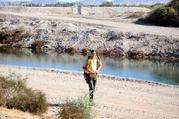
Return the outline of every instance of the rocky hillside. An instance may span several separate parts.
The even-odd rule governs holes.
[[[21,17],[13,16],[8,17],[5,15],[1,15],[0,24],[0,43],[4,45],[10,45],[18,47],[43,48],[41,49],[55,49],[59,51],[75,51],[80,52],[85,49],[93,49],[97,50],[101,53],[112,56],[126,56],[148,57],[152,56],[159,57],[172,57],[179,58],[179,39],[171,37],[152,34],[144,33],[140,32],[142,33],[123,32],[114,28],[100,25],[95,25],[82,23],[74,22],[59,20],[46,20],[34,18]]]

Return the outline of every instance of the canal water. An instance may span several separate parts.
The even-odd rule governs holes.
[[[101,60],[103,64],[103,67],[100,73],[103,74],[112,75],[122,77],[131,77],[140,80],[156,81],[157,82],[170,84],[179,85],[179,62],[156,61],[148,60],[141,60],[123,59],[117,58],[101,57]],[[0,49],[0,64],[12,65],[30,67],[51,68],[66,70],[73,71],[78,71],[82,72],[82,66],[87,56],[84,56],[80,54],[71,55],[67,54],[62,54],[55,52],[49,51],[48,53],[40,52],[35,52],[28,49],[21,49],[17,50],[11,49]]]

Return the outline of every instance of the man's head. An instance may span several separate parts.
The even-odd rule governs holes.
[[[92,58],[95,58],[96,56],[96,51],[95,50],[91,50],[91,54]]]

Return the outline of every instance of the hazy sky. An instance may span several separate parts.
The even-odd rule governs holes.
[[[0,0],[1,1],[13,1],[11,2],[16,1],[33,1],[31,0]],[[75,1],[80,1],[78,0],[56,0],[59,1],[66,1],[70,2]],[[52,0],[48,0],[50,1]]]
[[[12,1],[10,2],[19,1],[33,1],[31,0],[0,0],[1,1]]]
[[[44,0],[45,1],[47,2],[48,1],[48,2],[51,2],[51,1],[59,1],[59,2],[74,2],[74,1],[80,1],[80,0]],[[11,1],[11,2],[14,2],[14,1],[32,1],[32,0],[0,0],[0,3],[1,1]],[[163,2],[170,1],[170,0],[156,0],[156,1],[155,0],[152,0],[153,2],[155,1],[156,2],[158,1],[159,2],[160,1],[160,2],[163,1]],[[133,2],[136,1],[137,2],[137,1],[140,1],[140,0],[131,0],[131,1],[133,1]],[[43,0],[33,0],[33,1],[43,1]],[[87,1],[93,1],[94,2],[95,0],[87,0]],[[106,0],[106,1],[114,1],[114,0]],[[124,0],[120,0],[124,2]],[[130,0],[126,0],[126,1],[130,1]],[[144,0],[141,0],[141,1],[144,1]],[[147,0],[145,0],[146,2]],[[150,1],[150,0],[147,1]],[[84,0],[83,0],[84,1]],[[97,1],[97,0],[96,0]]]
[[[1,1],[13,1],[11,2],[16,1],[33,1],[31,0],[0,0]],[[68,2],[66,1],[70,2],[75,1],[80,1],[78,0],[58,0],[56,1],[61,1],[66,2],[64,1]],[[105,0],[108,1],[114,1],[112,0]],[[47,0],[50,1],[52,0]],[[38,1],[39,0],[37,0],[37,1]],[[151,0],[149,0],[149,1],[150,1]]]

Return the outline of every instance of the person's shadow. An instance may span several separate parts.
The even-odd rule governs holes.
[[[65,104],[61,103],[52,103],[48,104],[50,107],[61,107]]]

